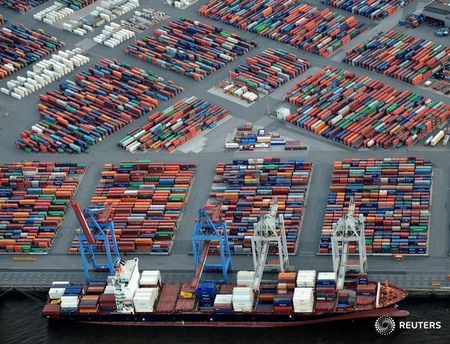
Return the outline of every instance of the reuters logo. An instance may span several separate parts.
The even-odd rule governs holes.
[[[381,317],[377,318],[374,325],[377,332],[382,335],[389,335],[394,331],[396,326],[395,323],[394,319],[388,316],[379,316]]]

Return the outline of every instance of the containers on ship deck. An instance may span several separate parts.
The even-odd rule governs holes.
[[[118,165],[106,164],[101,174],[101,178],[91,200],[91,206],[101,206],[108,203],[112,204],[111,209],[111,219],[114,223],[115,230],[119,251],[124,252],[132,252],[136,251],[144,253],[165,254],[169,253],[193,180],[195,171],[195,165],[189,164],[163,163],[151,163],[147,161],[123,162]],[[76,237],[71,246],[70,251],[74,253],[78,251],[78,242]],[[103,251],[102,243],[97,243],[96,250]],[[149,279],[155,280],[157,276]],[[148,276],[144,273],[143,278]]]
[[[256,34],[282,42],[309,52],[325,56],[329,55],[362,32],[367,29],[366,25],[359,23],[355,17],[347,17],[334,13],[329,8],[321,9],[293,0],[287,2],[283,0],[264,0],[257,2],[250,0],[233,0],[229,1],[211,0],[206,4],[200,7],[199,11],[202,16],[225,23]]]
[[[364,76],[358,76],[353,73],[328,66],[319,72],[304,80],[288,93],[285,100],[299,107],[296,112],[286,117],[286,121],[292,124],[334,141],[356,148],[378,146],[386,149],[392,147],[410,146],[432,131],[438,125],[450,119],[450,106],[441,101],[433,101],[418,94],[407,91],[400,91],[377,80]]]
[[[137,41],[135,45],[130,45],[125,49],[125,53],[161,67],[192,78],[196,80],[200,80],[207,76],[212,74],[241,55],[245,54],[256,46],[256,42],[246,40],[235,34],[224,31],[220,28],[212,25],[206,24],[186,18],[181,18],[177,21],[171,22],[161,28],[156,29],[153,36],[147,36]]]
[[[0,28],[0,78],[1,79],[5,78],[25,67],[41,60],[48,55],[64,46],[64,43],[55,38],[44,34],[42,31],[29,29],[22,25],[11,25],[13,26]]]
[[[229,76],[233,81],[246,86],[249,90],[258,94],[269,94],[282,85],[292,79],[304,72],[310,67],[310,62],[299,58],[293,54],[283,50],[269,48],[254,56],[246,58],[246,64],[238,65]]]
[[[344,10],[352,13],[357,14],[377,20],[393,14],[398,10],[400,6],[401,0],[385,0],[381,1],[367,0],[320,0],[323,4]]]
[[[380,73],[417,86],[431,76],[436,69],[450,59],[450,47],[421,38],[417,38],[406,33],[401,33],[391,30],[387,32],[381,32],[371,39],[365,44],[359,44],[354,48],[346,53],[346,57],[342,60],[349,64]]]
[[[411,158],[393,158],[360,160],[356,159],[349,159],[335,162],[332,177],[322,232],[319,253],[331,253],[331,245],[332,227],[347,210],[350,197],[354,197],[355,207],[355,215],[363,214],[365,218],[365,235],[368,254],[427,254],[431,198],[432,172],[432,163],[421,158],[409,157]],[[356,251],[356,247],[351,244],[350,249],[351,254]]]
[[[48,92],[40,96],[41,101],[38,107],[42,121],[32,126],[32,130],[26,130],[21,133],[21,137],[16,141],[16,146],[28,152],[62,152],[79,153],[84,152],[92,145],[100,141],[131,122],[133,119],[141,117],[157,107],[160,101],[166,101],[182,92],[182,88],[174,83],[149,72],[120,63],[115,60],[103,59],[86,71],[76,74],[75,81],[67,80],[60,85],[58,90]]]
[[[284,218],[287,240],[288,252],[292,254],[296,251],[299,236],[303,210],[306,200],[306,196],[312,168],[311,163],[300,160],[295,160],[283,162],[278,158],[266,158],[262,159],[235,160],[230,164],[222,163],[216,164],[216,173],[211,190],[208,203],[212,204],[222,202],[222,218],[226,222],[231,252],[241,254],[251,254],[251,236],[259,217],[269,211],[273,200],[277,199],[279,213],[283,214]],[[211,252],[217,253],[219,249],[218,245],[211,244]],[[269,252],[273,254],[277,252],[275,247],[270,247]]]
[[[164,149],[170,152],[205,130],[215,127],[218,121],[228,115],[228,110],[222,108],[218,106],[193,96],[182,100],[160,112],[156,112],[150,115],[147,123],[143,127],[134,129],[118,142],[119,146],[131,152],[138,150],[144,151],[149,150],[157,150]]]
[[[65,216],[70,198],[75,195],[81,176],[85,173],[86,165],[77,163],[31,162],[16,162],[18,163],[4,164],[0,165],[0,251],[23,253],[46,253],[50,247]]]

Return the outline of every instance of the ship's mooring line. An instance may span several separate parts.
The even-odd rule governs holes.
[[[17,289],[17,291],[18,291],[33,301],[34,301],[40,304],[41,305],[45,305],[45,302],[44,302],[38,298],[24,291]]]
[[[13,287],[11,287],[9,288],[1,294],[0,293],[0,298],[5,295],[12,290],[13,290]]]

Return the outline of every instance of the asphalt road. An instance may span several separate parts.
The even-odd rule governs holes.
[[[449,102],[449,98],[429,90],[419,89],[391,78],[339,62],[344,52],[359,42],[364,42],[376,32],[397,27],[398,19],[414,9],[417,4],[414,0],[407,8],[380,23],[359,16],[371,29],[339,50],[330,59],[304,52],[286,45],[230,27],[225,29],[257,41],[259,47],[250,53],[237,59],[226,68],[199,82],[125,55],[122,51],[130,41],[112,49],[99,45],[92,45],[90,40],[97,34],[99,30],[82,38],[32,19],[32,15],[43,6],[22,16],[4,8],[0,12],[13,24],[23,23],[29,28],[43,28],[45,32],[64,40],[68,49],[77,46],[89,46],[88,54],[91,58],[91,65],[101,58],[116,58],[122,62],[148,70],[172,80],[183,86],[185,90],[180,96],[160,105],[159,110],[183,98],[195,95],[215,104],[228,108],[233,117],[213,130],[187,143],[171,154],[163,152],[152,152],[131,154],[117,146],[117,142],[129,131],[144,124],[147,118],[143,117],[89,149],[89,153],[79,155],[26,153],[16,148],[14,143],[22,130],[28,129],[40,119],[37,110],[38,94],[57,88],[58,81],[20,101],[0,93],[0,150],[2,163],[26,160],[59,161],[73,161],[87,163],[88,169],[76,196],[82,207],[87,206],[97,183],[103,164],[148,159],[157,162],[194,162],[197,166],[197,175],[177,234],[171,256],[140,256],[141,267],[146,269],[157,268],[164,271],[168,279],[175,279],[190,275],[193,267],[192,257],[186,254],[191,250],[190,237],[197,211],[206,202],[216,163],[251,157],[275,156],[313,161],[314,168],[299,246],[298,254],[291,257],[291,264],[297,268],[332,269],[331,258],[327,256],[316,256],[332,169],[333,160],[355,157],[364,158],[368,157],[419,156],[432,160],[434,168],[433,198],[429,257],[408,257],[402,262],[393,262],[391,257],[370,256],[369,263],[371,274],[382,279],[387,278],[403,287],[420,288],[431,288],[431,280],[441,280],[443,286],[449,285],[446,277],[449,272],[449,220],[450,168],[449,149],[441,146],[433,149],[418,145],[410,149],[383,150],[379,149],[358,151],[333,143],[302,130],[290,127],[267,116],[267,107],[272,110],[283,104],[283,96],[288,89],[308,75],[304,74],[270,96],[249,107],[245,107],[212,94],[207,91],[226,77],[227,72],[242,62],[247,57],[269,47],[281,48],[311,61],[314,70],[331,65],[369,76],[401,89],[418,92],[430,98]],[[0,286],[47,284],[56,279],[78,279],[82,278],[79,256],[65,254],[74,236],[77,225],[74,213],[70,210],[48,256],[38,256],[37,261],[13,261],[8,254],[0,255]],[[294,152],[230,152],[222,150],[225,138],[238,125],[246,121],[251,121],[292,139],[299,139],[308,145],[308,151]],[[157,1],[141,1],[141,7],[154,7],[169,13],[171,20],[184,16],[225,27],[221,24],[198,16],[198,7],[207,1],[203,0],[183,11],[179,11]],[[250,257],[236,255],[233,259],[233,270],[252,268]],[[430,35],[429,30],[418,28],[412,34],[426,38]],[[31,66],[12,76],[24,75]],[[64,79],[72,79],[77,70]],[[148,35],[151,29],[137,36]],[[0,87],[6,83],[6,79],[0,82]]]

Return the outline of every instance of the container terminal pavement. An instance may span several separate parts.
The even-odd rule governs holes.
[[[372,78],[401,91],[416,92],[428,98],[448,104],[449,98],[439,93],[342,62],[343,54],[360,43],[364,43],[381,30],[397,29],[398,20],[415,10],[416,1],[380,22],[361,16],[356,16],[359,22],[367,25],[367,29],[328,57],[319,56],[261,36],[200,16],[197,10],[208,1],[201,0],[181,12],[158,1],[141,1],[140,9],[150,7],[166,12],[170,17],[154,27],[161,27],[181,16],[222,27],[227,31],[256,42],[258,46],[202,80],[197,81],[130,56],[122,52],[133,41],[131,40],[112,49],[91,41],[101,28],[81,37],[33,19],[33,14],[51,4],[47,3],[23,14],[0,8],[0,12],[8,21],[7,25],[16,25],[22,23],[32,30],[43,28],[45,33],[65,43],[64,49],[82,48],[90,61],[31,95],[19,100],[0,93],[0,134],[1,164],[22,161],[74,162],[87,165],[87,169],[79,184],[75,198],[83,208],[89,205],[105,164],[118,164],[124,161],[146,160],[163,163],[196,164],[195,175],[170,255],[138,255],[140,269],[160,269],[166,281],[188,281],[193,275],[193,258],[189,254],[192,249],[190,240],[198,209],[207,202],[217,163],[272,156],[287,160],[297,159],[311,162],[313,166],[297,252],[289,259],[296,269],[313,269],[326,271],[332,268],[330,255],[318,255],[321,233],[334,161],[355,158],[362,159],[418,156],[432,162],[433,168],[431,218],[427,256],[407,256],[404,261],[394,262],[392,256],[369,256],[369,277],[382,281],[387,279],[396,286],[422,293],[432,292],[445,293],[450,284],[447,280],[450,244],[448,204],[450,200],[450,164],[447,147],[441,145],[431,148],[418,143],[412,147],[386,150],[377,148],[357,150],[328,140],[307,131],[292,127],[265,114],[284,104],[284,96],[298,83],[328,65]],[[28,153],[15,147],[15,142],[22,131],[31,128],[39,119],[38,111],[39,95],[56,89],[63,80],[74,80],[74,75],[91,67],[101,59],[116,59],[123,63],[140,68],[172,81],[185,90],[167,101],[162,101],[157,110],[162,111],[172,104],[190,97],[197,97],[228,110],[231,117],[225,118],[214,128],[201,133],[170,153],[164,150],[144,152],[132,154],[116,145],[130,130],[146,125],[148,115],[144,115],[92,146],[83,154]],[[7,253],[0,254],[0,288],[17,287],[25,289],[46,289],[55,280],[81,281],[83,277],[79,256],[68,252],[74,238],[78,223],[72,210],[68,210],[63,223],[59,229],[48,254],[30,256]],[[227,77],[229,71],[244,63],[245,59],[269,48],[282,49],[310,62],[310,69],[249,107],[244,107],[235,102],[216,96],[208,91]],[[309,147],[307,151],[225,151],[223,147],[228,134],[247,121],[294,140],[300,140]],[[233,270],[251,270],[253,266],[250,255],[233,255]],[[27,66],[0,83],[2,87],[9,80],[25,74],[34,67]],[[434,41],[438,39],[419,28],[411,34]],[[153,32],[153,27],[135,35],[137,40]],[[335,13],[351,15],[341,9],[331,8]],[[315,7],[326,8],[318,1],[310,1]],[[134,257],[133,252],[125,256]]]

